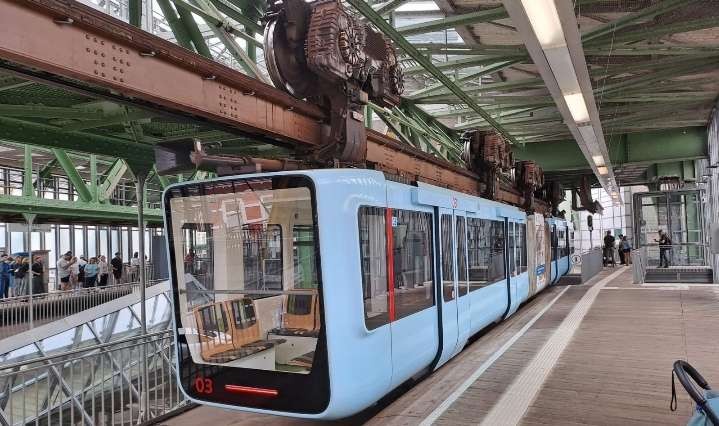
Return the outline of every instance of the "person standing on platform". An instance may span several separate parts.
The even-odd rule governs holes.
[[[620,242],[620,252],[623,253],[624,265],[628,266],[632,263],[631,260],[631,252],[632,248],[626,236],[623,236]]]
[[[0,298],[7,298],[9,293],[11,263],[10,263],[8,255],[3,253],[0,257]]]
[[[614,251],[615,241],[615,237],[611,235],[611,231],[607,231],[603,241],[604,243],[604,266],[606,266],[610,263],[615,267]]]
[[[95,287],[97,282],[97,277],[99,270],[97,262],[97,258],[92,257],[86,265],[84,269],[85,275],[84,287],[86,288]]]
[[[72,256],[72,252],[68,251],[58,260],[57,265],[57,273],[60,280],[60,290],[68,290],[72,289],[71,278],[73,266],[77,261],[77,258]]]
[[[139,254],[138,252],[134,252],[132,259],[130,261],[130,273],[131,277],[130,280],[131,282],[135,282],[139,281],[139,271],[140,263]]]
[[[655,239],[654,241],[659,243],[660,257],[659,268],[669,268],[670,263],[669,258],[671,251],[671,247],[672,243],[671,239],[667,233],[660,229],[658,232],[660,237],[659,240]]]
[[[42,256],[35,256],[33,264],[31,266],[31,283],[33,290],[33,294],[38,294],[47,293],[47,289],[45,288],[44,277],[44,266],[42,260]]]
[[[22,295],[28,295],[30,291],[30,279],[28,275],[30,267],[29,260],[28,258],[18,258],[17,262],[18,264],[15,274],[16,280],[17,285],[22,286]]]
[[[620,263],[621,265],[625,265],[625,260],[624,253],[622,247],[622,242],[624,238],[623,234],[619,234],[617,238],[618,238],[618,252]]]
[[[121,256],[119,252],[115,252],[115,257],[112,258],[110,263],[112,268],[112,271],[114,279],[114,284],[119,284],[121,280],[122,276],[123,264]]]
[[[108,279],[108,266],[105,255],[100,255],[98,259],[98,264],[99,286],[106,286]]]

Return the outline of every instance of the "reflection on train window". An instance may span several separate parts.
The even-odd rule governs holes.
[[[442,290],[444,301],[454,300],[454,269],[453,248],[452,237],[453,239],[452,228],[452,215],[445,214],[441,216],[441,246],[442,268]]]
[[[567,241],[567,233],[565,228],[558,228],[557,232],[558,234],[558,243],[559,247],[558,250],[560,258],[565,257],[569,255],[569,251]]]
[[[569,253],[570,255],[575,253],[574,238],[574,232],[575,231],[571,230],[567,233],[569,234],[568,239]]]
[[[360,208],[358,213],[362,278],[364,307],[365,323],[368,330],[374,329],[389,322],[387,281],[386,222],[386,210],[382,208],[365,206]]]
[[[504,222],[473,218],[467,218],[467,231],[469,274],[469,290],[474,291],[505,278],[504,240]]]
[[[558,243],[556,226],[553,226],[550,233],[551,249],[552,261],[556,261],[557,260],[558,250]]]
[[[519,273],[523,273],[527,271],[527,251],[526,228],[526,224],[517,224],[516,228],[517,230],[517,234],[516,236],[518,257]]]
[[[177,325],[184,333],[194,363],[307,374],[311,370],[321,325],[317,263],[319,254],[316,238],[316,226],[309,180],[302,177],[276,177],[270,178],[200,183],[171,190],[169,206],[171,219],[170,239],[173,246],[182,325]]]
[[[274,224],[269,224],[265,227],[261,226],[245,225],[240,232],[242,233],[241,239],[243,243],[243,259],[245,282],[245,289],[263,289],[282,290],[282,235],[281,226]]]
[[[468,292],[467,257],[466,252],[467,247],[466,242],[466,231],[465,218],[460,216],[456,217],[456,234],[457,256],[458,278],[458,289],[459,297],[466,295]]]
[[[392,226],[393,234],[393,256],[395,319],[399,319],[428,308],[434,305],[433,285],[432,220],[432,214],[423,212],[402,210],[393,210]]]

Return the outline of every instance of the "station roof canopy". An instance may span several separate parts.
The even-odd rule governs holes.
[[[705,129],[719,92],[719,0],[579,0],[574,2],[585,58],[606,142],[619,184],[639,183],[648,180],[646,169],[656,163],[690,160],[705,157]],[[380,1],[348,0],[348,5],[395,40],[405,75],[404,107],[394,118],[412,126],[405,114],[420,109],[432,115],[453,137],[468,129],[491,130],[493,126],[477,112],[481,108],[512,140],[518,158],[537,159],[550,177],[561,178],[571,185],[577,176],[590,172],[501,0]],[[0,73],[0,138],[3,142],[3,166],[22,165],[22,153],[15,144],[29,144],[50,148],[61,148],[75,153],[94,152],[108,168],[117,157],[140,163],[150,162],[153,144],[188,136],[219,143],[232,152],[281,156],[285,150],[233,133],[211,123],[120,104],[22,78],[8,71]],[[183,0],[159,0],[145,5],[142,25],[158,35],[255,77],[267,79],[261,47],[264,2],[245,0],[201,0],[194,6]],[[82,0],[121,19],[128,20],[128,8],[137,0]],[[458,162],[459,141],[455,147],[442,147],[434,153]],[[466,95],[460,97],[437,76],[439,71]],[[38,169],[50,163],[54,157],[37,157]],[[374,21],[372,14],[382,16],[391,23]],[[373,126],[384,130],[386,124],[376,119]],[[681,138],[683,148],[670,148]],[[382,25],[392,25],[392,32]]]

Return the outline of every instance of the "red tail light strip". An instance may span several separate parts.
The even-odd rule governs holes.
[[[225,385],[224,387],[226,391],[233,393],[263,396],[274,397],[278,396],[279,392],[274,389],[260,388],[243,386],[235,385]]]

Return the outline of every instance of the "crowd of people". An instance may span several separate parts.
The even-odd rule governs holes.
[[[603,243],[603,260],[604,266],[610,265],[614,266],[616,262],[614,258],[614,248],[616,246],[620,262],[623,265],[628,266],[632,264],[631,255],[632,247],[626,236],[619,234],[618,237],[618,243],[616,238],[612,235],[611,231],[607,231]]]
[[[83,288],[104,287],[110,283],[115,284],[121,283],[124,278],[131,282],[139,280],[140,254],[135,252],[130,262],[130,269],[125,272],[125,265],[119,252],[108,262],[106,256],[100,255],[88,258],[83,255],[76,257],[68,250],[56,263],[57,268],[58,290],[69,290]],[[33,256],[32,264],[28,257],[16,256],[11,256],[5,253],[0,253],[0,299],[48,292],[47,283],[45,277],[45,264],[41,255]]]
[[[124,273],[124,263],[119,252],[115,253],[114,257],[108,262],[106,256],[100,255],[88,259],[83,255],[77,257],[73,256],[73,252],[66,252],[57,262],[57,271],[59,282],[60,290],[68,290],[76,288],[86,288],[107,286],[110,281],[110,275],[112,275],[112,281],[116,284],[122,281]],[[136,264],[131,261],[131,273]],[[139,258],[138,253],[135,253],[134,258]],[[139,259],[137,265],[139,268]]]
[[[43,256],[34,256],[32,264],[29,257],[16,256],[14,257],[2,252],[0,255],[0,298],[6,298],[20,296],[30,294],[31,290],[33,294],[35,294],[47,292],[43,278],[44,274]]]

